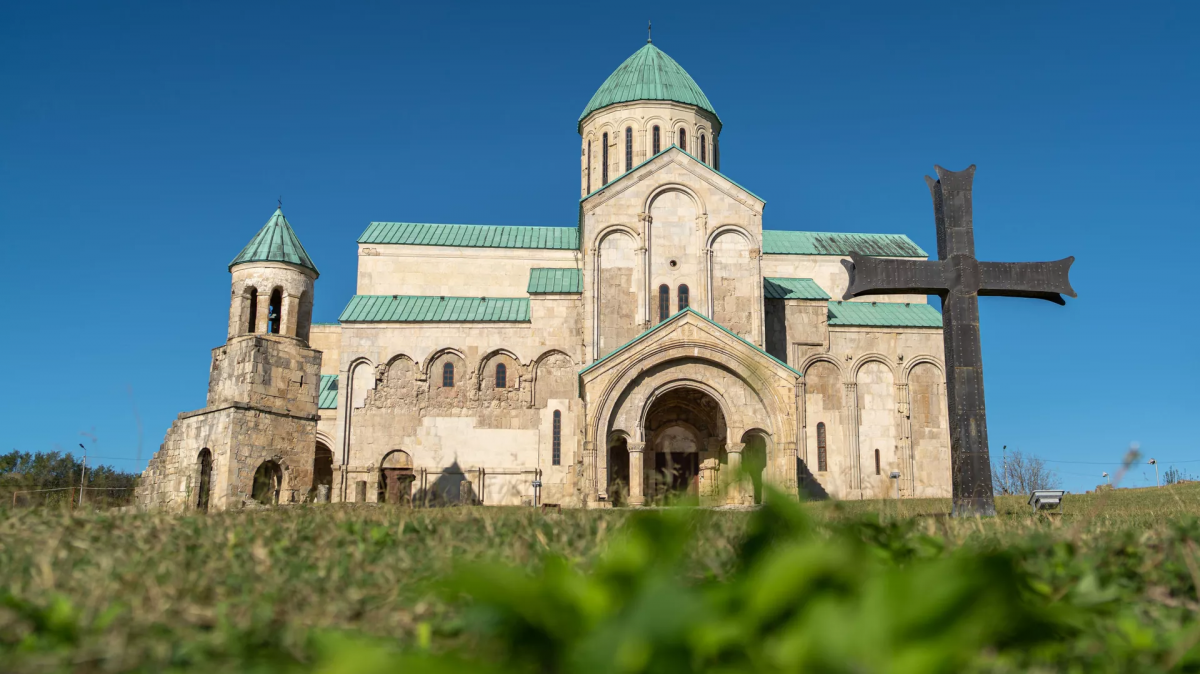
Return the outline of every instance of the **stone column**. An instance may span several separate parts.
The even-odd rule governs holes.
[[[595,476],[596,464],[596,453],[594,441],[585,441],[583,453],[583,496],[585,504],[597,501],[598,494]]]
[[[627,448],[629,456],[629,504],[633,507],[640,507],[645,504],[644,487],[644,454],[645,442],[627,442]]]
[[[915,495],[915,463],[911,435],[911,402],[908,384],[897,384],[896,389],[897,410],[900,434],[898,463],[901,467],[901,477],[899,481],[901,486],[901,497]]]
[[[846,432],[847,436],[851,471],[849,488],[858,490],[862,490],[861,475],[861,458],[859,446],[860,437],[859,418],[859,409],[857,395],[857,383],[845,383]]]
[[[255,318],[255,333],[262,334],[269,332],[269,319],[271,294],[269,290],[267,293],[259,293],[256,306],[257,314]]]
[[[726,480],[726,503],[739,505],[744,503],[744,493],[743,484],[745,476],[742,471],[742,454],[746,443],[737,442],[727,444],[728,468],[728,476]]]

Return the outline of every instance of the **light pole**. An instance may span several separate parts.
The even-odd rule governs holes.
[[[1108,472],[1102,472],[1102,477],[1107,479],[1108,485],[1111,486],[1111,479]]]
[[[82,470],[79,503],[81,507],[84,502],[84,486],[86,483],[86,465],[87,451],[85,446],[80,442],[79,445],[83,451]]]
[[[1157,465],[1156,459],[1151,458],[1148,463],[1154,466],[1156,474],[1156,486],[1161,487]]]

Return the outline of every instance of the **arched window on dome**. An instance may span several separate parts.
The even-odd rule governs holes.
[[[276,288],[272,293],[270,297],[270,302],[268,310],[268,331],[272,334],[279,334],[281,330],[282,316],[282,288]]]
[[[657,125],[653,127],[652,134],[652,154],[657,154],[660,152],[661,144],[660,127]]]
[[[826,434],[826,428],[825,423],[821,422],[817,424],[817,443],[818,471],[823,472],[827,471],[827,457]]]
[[[686,152],[687,148],[686,139],[686,130],[680,127],[679,132],[678,144],[680,149]]]
[[[255,333],[257,329],[258,303],[258,290],[254,287],[248,287],[244,292],[247,297],[248,305],[248,314],[246,328],[246,333]]]
[[[699,140],[700,150],[700,158],[703,163],[708,163],[707,152],[706,138],[705,134],[700,134]]]
[[[670,316],[670,289],[668,285],[662,284],[659,289],[659,306],[660,322],[667,320]]]
[[[602,135],[602,186],[607,185],[609,181],[608,177],[609,169],[609,136],[607,132]]]
[[[632,159],[632,128],[628,126],[625,130],[625,171],[628,172],[632,169],[633,164]]]
[[[685,284],[680,284],[677,292],[678,302],[678,310],[681,311],[689,307],[689,287]]]
[[[495,389],[503,389],[507,388],[507,378],[506,365],[503,363],[497,363],[495,370]]]

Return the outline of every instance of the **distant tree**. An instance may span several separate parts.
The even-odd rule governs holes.
[[[993,488],[996,493],[1004,495],[1025,495],[1035,490],[1059,488],[1060,478],[1055,470],[1047,467],[1042,459],[1016,451],[1009,453],[1005,452],[999,463],[992,466]]]
[[[70,453],[64,454],[57,451],[31,453],[14,450],[0,456],[0,497],[9,502],[13,493],[34,490],[61,489],[69,487],[78,489],[83,475],[83,462]],[[106,465],[88,465],[86,478],[86,488],[97,490],[94,496],[89,492],[88,497],[89,501],[117,502],[123,500],[128,501],[131,497],[138,475],[116,470]],[[59,500],[66,501],[64,494]]]
[[[1163,474],[1163,483],[1166,485],[1172,485],[1183,481],[1187,481],[1192,479],[1190,475],[1173,466],[1169,466]]]

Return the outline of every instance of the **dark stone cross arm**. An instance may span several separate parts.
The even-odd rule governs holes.
[[[956,255],[946,260],[914,260],[868,257],[852,251],[849,261],[842,261],[849,274],[849,286],[842,299],[846,300],[866,294],[918,294],[946,296],[951,293],[965,295],[1022,297],[1047,300],[1061,305],[1066,304],[1062,296],[1078,297],[1069,282],[1069,272],[1074,256],[1051,262],[979,262],[969,255]]]

